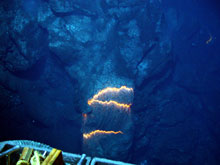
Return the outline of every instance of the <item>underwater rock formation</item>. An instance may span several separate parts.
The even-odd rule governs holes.
[[[130,161],[135,163],[146,162],[153,164],[200,164],[204,162],[212,164],[219,160],[215,155],[210,155],[211,151],[216,151],[219,145],[220,130],[214,125],[220,125],[218,118],[219,79],[215,76],[219,74],[219,57],[215,53],[220,51],[216,42],[218,33],[210,32],[206,29],[207,24],[202,24],[203,17],[196,22],[192,11],[188,15],[188,7],[194,6],[196,2],[184,1],[183,8],[164,7],[164,2],[157,0],[153,1],[135,0],[90,0],[86,1],[76,0],[1,0],[0,6],[0,112],[4,117],[0,119],[4,136],[0,140],[9,140],[5,138],[25,138],[40,141],[71,152],[81,152],[81,149],[92,156],[99,156]],[[133,89],[134,93],[130,93],[126,90],[117,94],[105,95],[89,100],[99,91],[109,87],[119,88],[124,85]],[[5,125],[14,130],[19,130],[19,132],[9,133]],[[92,138],[83,139],[83,135]],[[213,29],[220,26],[216,23]],[[29,132],[29,137],[23,132]],[[198,62],[199,58],[203,62]]]
[[[10,7],[12,7],[12,11],[9,9],[4,8],[4,3],[8,2],[4,1],[1,7],[1,22],[0,26],[1,30],[0,37],[2,38],[0,42],[1,42],[1,62],[8,71],[13,72],[23,71],[29,69],[34,65],[42,58],[46,55],[48,42],[47,41],[47,31],[40,27],[36,21],[36,19],[26,13],[23,9],[21,3],[15,4],[17,3],[12,3]]]

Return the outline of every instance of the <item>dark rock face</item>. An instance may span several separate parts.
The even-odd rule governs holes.
[[[217,126],[219,122],[214,119],[213,115],[219,116],[217,103],[214,99],[218,98],[219,86],[213,85],[218,81],[211,70],[217,70],[219,61],[215,54],[219,51],[213,41],[211,46],[207,39],[204,28],[203,21],[199,20],[200,24],[194,21],[195,17],[192,17],[194,11],[191,11],[184,15],[185,11],[184,7],[193,3],[186,1],[183,8],[176,9],[172,8],[174,4],[167,2],[166,7],[166,12],[165,17],[167,21],[167,27],[166,34],[170,35],[174,39],[172,52],[177,58],[169,61],[170,65],[162,65],[158,72],[146,79],[141,87],[136,88],[133,111],[134,115],[134,123],[139,129],[136,130],[133,151],[135,153],[142,156],[142,160],[147,157],[148,162],[155,164],[218,164],[219,160],[215,154],[211,154],[208,150],[213,150],[216,154],[220,154],[215,146],[219,146],[219,140],[215,140],[219,135],[219,129],[213,124],[214,122]],[[211,97],[214,104],[208,104],[206,100],[210,100],[209,97]],[[216,22],[209,22],[211,26],[216,25]],[[201,15],[196,15],[197,19],[200,19]],[[177,12],[183,12],[178,17]],[[210,59],[210,54],[214,56]],[[138,156],[134,155],[135,160]],[[209,110],[213,111],[210,114]],[[202,14],[203,20],[205,18]]]
[[[21,6],[21,4],[18,5],[14,4],[16,9],[12,10],[8,10],[4,12],[2,12],[1,17],[1,38],[4,40],[1,40],[1,54],[3,54],[1,58],[1,62],[4,63],[4,67],[11,72],[23,71],[28,69],[32,67],[39,60],[46,54],[48,42],[47,41],[47,31],[40,27],[36,21],[36,19],[26,13]],[[4,8],[1,9],[4,11]]]
[[[137,126],[142,126],[141,129],[136,130],[136,139],[134,143],[134,152],[137,153],[141,152],[147,155],[142,155],[144,160],[144,157],[148,157],[149,160],[155,164],[160,163],[166,164],[170,164],[174,162],[178,164],[188,164],[192,162],[196,164],[208,161],[213,161],[213,155],[209,154],[208,151],[209,149],[205,147],[201,151],[205,153],[200,153],[201,147],[200,143],[205,144],[211,148],[215,148],[216,142],[210,140],[209,128],[204,124],[204,120],[201,120],[201,113],[202,109],[198,107],[197,102],[199,102],[198,98],[192,95],[187,94],[183,89],[176,87],[172,87],[172,91],[170,87],[162,92],[158,92],[150,97],[142,97],[142,101],[146,104],[146,108],[141,107],[139,112],[138,107],[133,108],[135,112],[135,122]],[[205,160],[200,156],[202,155],[211,160]],[[160,104],[155,104],[155,102],[160,102]]]
[[[81,152],[81,148],[91,156],[100,156],[137,163],[164,164],[217,164],[219,152],[219,105],[218,99],[220,91],[219,86],[219,55],[218,38],[219,34],[217,16],[211,14],[205,15],[201,13],[209,13],[210,9],[203,9],[201,5],[187,0],[183,2],[178,1],[172,2],[132,0],[121,1],[113,0],[91,0],[87,1],[75,0],[2,0],[0,4],[0,101],[1,124],[4,136],[0,140],[23,138],[40,141],[71,152]],[[103,96],[102,101],[115,99],[119,102],[133,103],[128,116],[115,107],[107,108],[100,105],[93,107],[86,102],[97,92],[107,87],[119,87],[126,86],[134,89],[134,99],[130,95],[121,97]],[[92,131],[96,129],[120,131],[124,131],[124,135],[111,135],[97,136],[88,143],[83,142],[83,133]],[[87,115],[87,122],[82,118],[82,114]],[[7,131],[10,129],[19,130],[12,133]],[[196,7],[187,11],[190,6]],[[197,13],[192,9],[196,9]],[[28,136],[25,132],[29,132]]]

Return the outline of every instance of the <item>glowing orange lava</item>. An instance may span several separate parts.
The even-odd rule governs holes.
[[[123,134],[123,132],[121,131],[116,131],[118,132],[114,131],[109,131],[99,130],[95,130],[89,133],[85,133],[83,134],[83,138],[87,139],[92,137],[93,136],[97,134]]]
[[[85,118],[87,118],[87,114],[83,113],[82,116]]]
[[[104,105],[109,105],[107,106],[112,105],[114,105],[119,108],[126,108],[124,109],[130,108],[131,104],[125,104],[119,103],[115,101],[109,100],[111,101],[105,101],[95,100],[91,103],[98,103]],[[91,105],[90,103],[89,105]]]
[[[119,103],[115,101],[112,100],[108,101],[104,101],[98,100],[99,97],[107,93],[112,92],[118,93],[122,90],[125,90],[129,92],[133,92],[133,88],[129,88],[125,86],[121,86],[120,88],[110,87],[108,87],[98,92],[98,94],[94,95],[92,99],[88,100],[88,104],[91,105],[94,103],[98,103],[104,105],[114,105],[119,108],[130,108],[131,104],[127,104]]]

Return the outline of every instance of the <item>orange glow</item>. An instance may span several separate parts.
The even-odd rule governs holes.
[[[118,132],[114,131],[109,131],[99,130],[95,130],[89,133],[85,133],[83,134],[83,138],[87,139],[92,137],[93,136],[97,134],[123,134],[123,132],[121,131],[116,131]]]
[[[83,113],[82,116],[85,118],[87,118],[87,114]]]
[[[110,87],[108,87],[98,92],[98,94],[94,95],[92,99],[88,100],[88,104],[91,105],[94,103],[98,103],[104,105],[114,105],[119,108],[126,108],[126,109],[130,108],[131,104],[127,104],[119,103],[115,101],[112,100],[108,101],[102,101],[98,100],[99,97],[107,93],[111,92],[118,93],[122,90],[125,90],[129,92],[133,92],[133,88],[129,88],[125,86],[121,86],[120,88]]]
[[[131,104],[125,104],[119,103],[115,101],[112,100],[108,101],[93,100],[92,102],[88,102],[89,106],[90,105],[93,103],[99,103],[100,104],[109,106],[110,105],[114,105],[118,108],[123,108],[127,109],[130,108]]]
[[[91,98],[91,102],[93,100],[97,100],[99,96],[100,96],[106,93],[111,92],[116,92],[117,93],[124,89],[125,90],[129,92],[132,91],[133,93],[133,88],[129,88],[125,86],[121,86],[120,88],[110,87],[108,87],[98,92],[98,94],[94,95],[92,99]]]

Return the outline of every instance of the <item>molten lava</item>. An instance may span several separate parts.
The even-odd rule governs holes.
[[[116,131],[118,132],[114,131],[109,131],[99,130],[95,130],[89,133],[84,133],[83,136],[84,139],[88,139],[97,134],[123,134],[123,132],[121,131]]]
[[[129,109],[131,105],[132,104],[117,103],[119,102],[111,100],[109,101],[103,101],[99,100],[99,98],[106,94],[111,93],[118,93],[124,90],[124,91],[129,92],[133,92],[133,88],[129,88],[125,86],[123,86],[119,88],[111,87],[113,88],[109,87],[108,87],[98,92],[98,94],[94,95],[92,99],[88,100],[88,104],[91,105],[95,104],[93,103],[98,103],[100,104],[109,106],[110,105],[114,105],[118,108],[120,108]]]

